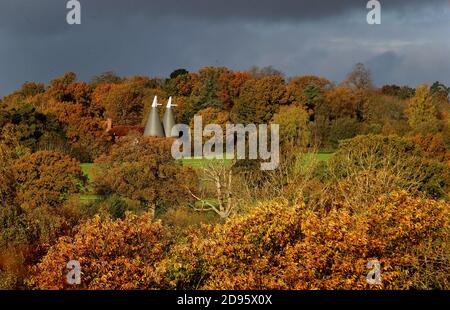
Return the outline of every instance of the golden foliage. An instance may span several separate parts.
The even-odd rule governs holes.
[[[72,194],[77,193],[83,185],[85,180],[79,162],[69,156],[56,152],[40,151],[29,155],[24,156],[15,161],[13,168],[15,173],[16,188],[17,194],[17,202],[26,208],[35,208],[41,206],[47,206],[56,207],[62,205]]]
[[[165,232],[160,222],[152,223],[150,214],[146,214],[140,217],[128,214],[124,220],[114,221],[110,219],[102,220],[98,216],[81,226],[74,237],[64,237],[49,251],[40,264],[34,267],[31,283],[38,288],[43,289],[143,289],[159,288],[160,279],[155,267],[155,263],[161,260],[166,250]],[[81,267],[81,286],[69,286],[66,281],[66,264],[71,260],[79,260]]]
[[[408,197],[404,192],[392,194],[389,200],[381,199],[363,212],[356,206],[343,205],[330,211],[312,211],[302,206],[289,206],[285,203],[269,203],[252,210],[248,215],[235,217],[222,226],[211,227],[206,239],[197,234],[191,234],[189,241],[174,248],[168,266],[171,287],[218,289],[373,289],[448,288],[450,284],[448,275],[449,269],[448,236],[450,203]],[[382,268],[382,285],[370,287],[365,278],[368,272],[365,265],[372,259],[380,260]],[[416,280],[425,278],[431,271],[440,276],[440,280],[435,276],[425,285]],[[420,268],[426,262],[427,268]],[[434,253],[442,253],[438,258]]]

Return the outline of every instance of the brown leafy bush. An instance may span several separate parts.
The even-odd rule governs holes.
[[[395,191],[405,190],[411,194],[422,193],[434,198],[440,198],[445,197],[450,184],[448,170],[446,165],[435,160],[429,159],[419,147],[408,139],[396,136],[366,135],[368,136],[359,136],[349,140],[342,141],[340,149],[334,154],[327,167],[324,179],[326,180],[327,188],[324,194],[324,204],[328,205],[334,202],[345,201],[349,204],[360,204],[369,205],[382,195],[387,195]]]
[[[430,157],[435,159],[441,162],[450,162],[450,151],[447,147],[445,143],[444,138],[442,134],[438,134],[434,135],[427,135],[423,136],[421,135],[417,135],[411,138],[414,143],[421,147],[424,152]]]
[[[74,237],[64,237],[49,251],[40,264],[34,267],[31,283],[38,288],[45,289],[144,289],[159,288],[160,276],[156,271],[155,263],[161,260],[167,248],[165,232],[160,222],[152,222],[149,213],[140,217],[129,214],[124,220],[114,221],[110,219],[102,220],[98,216],[80,226]],[[66,281],[66,264],[73,259],[80,262],[82,275],[80,286],[69,286]]]
[[[270,203],[255,209],[245,216],[235,217],[225,224],[208,229],[206,238],[197,233],[191,234],[185,243],[175,247],[167,264],[168,287],[181,288],[232,289],[374,289],[448,288],[450,284],[448,275],[449,269],[448,237],[450,204],[446,203],[409,197],[404,193],[395,193],[389,201],[381,199],[364,212],[356,206],[343,205],[330,211],[312,211],[301,206],[294,207],[283,203]],[[382,268],[382,284],[377,287],[366,284],[367,262],[375,259],[380,260]],[[426,268],[422,267],[426,261]]]

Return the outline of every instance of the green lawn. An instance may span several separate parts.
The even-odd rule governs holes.
[[[93,181],[92,170],[96,167],[94,163],[82,163],[81,166],[83,172],[88,178],[89,182],[86,189],[85,193],[78,196],[81,202],[88,202],[98,200],[99,196],[92,193],[92,189],[89,183]],[[195,169],[200,169],[205,167],[210,160],[211,159],[205,158],[185,158],[181,160],[181,161],[184,166],[191,167]],[[315,155],[319,161],[327,161],[331,158],[332,154],[330,153],[317,153]],[[231,160],[225,160],[226,164],[231,164]]]
[[[184,166],[191,167],[195,169],[198,169],[206,167],[207,163],[211,160],[207,158],[183,158],[185,159],[181,159],[181,161]],[[81,166],[83,172],[88,178],[90,183],[92,180],[92,171],[91,167],[95,169],[95,164],[91,163],[82,163]],[[318,160],[323,161],[327,161],[331,158],[332,154],[333,153],[317,153],[316,156]],[[225,161],[227,164],[231,163],[231,160],[225,159]]]
[[[81,168],[84,174],[88,177],[90,183],[92,180],[92,174],[90,169],[96,164],[90,163],[82,163],[81,166]]]
[[[101,199],[101,196],[93,194],[79,194],[78,197],[79,201],[84,202],[93,202],[98,200]]]
[[[181,161],[184,167],[185,166],[190,167],[196,169],[203,168],[207,166],[208,162],[210,162],[211,159],[205,158],[182,158]],[[227,159],[224,160],[226,164],[231,164],[231,160]]]
[[[320,152],[316,154],[318,160],[323,161],[328,161],[331,157],[334,154],[330,153],[320,153]]]

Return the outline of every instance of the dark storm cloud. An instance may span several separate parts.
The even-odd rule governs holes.
[[[448,0],[382,0],[382,26],[369,26],[366,22],[366,0],[329,1],[311,0],[170,0],[82,0],[82,25],[70,26],[66,23],[66,0],[0,0],[0,96],[12,91],[28,80],[45,82],[68,71],[76,71],[83,80],[105,71],[113,70],[122,75],[137,75],[167,76],[174,69],[182,67],[192,70],[209,65],[223,66],[243,70],[255,65],[261,66],[272,65],[289,75],[310,74],[322,75],[336,81],[340,81],[356,62],[364,62],[372,69],[376,83],[417,83],[438,79],[450,84],[450,42],[450,18]]]
[[[155,0],[151,1],[135,0],[122,1],[120,0],[112,0],[111,3],[110,11],[118,13],[128,12],[141,13],[152,16],[172,16],[202,18],[209,20],[217,20],[235,18],[248,20],[273,21],[283,21],[290,20],[323,18],[331,16],[338,15],[350,10],[359,10],[364,9],[367,1],[361,0],[279,0],[276,1],[272,0]],[[391,10],[397,9],[404,10],[413,9],[425,5],[436,4],[441,3],[446,0],[389,0],[384,3],[386,9]],[[105,1],[92,1],[92,6],[105,8],[105,5],[99,6],[99,4]]]
[[[232,20],[237,20],[267,22],[284,22],[288,21],[295,22],[320,19],[335,16],[352,11],[364,11],[367,0],[228,0],[88,0],[80,0],[89,22],[93,22],[101,20],[114,20],[118,22],[139,16],[144,16],[150,18],[158,18],[171,17],[179,19],[201,19],[213,22]],[[35,33],[55,33],[70,29],[61,17],[66,11],[66,0],[2,0],[0,4],[0,28],[5,28],[12,32]],[[448,0],[391,0],[382,2],[385,10],[410,11],[425,6],[440,5]]]

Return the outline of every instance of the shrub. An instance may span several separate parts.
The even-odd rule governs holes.
[[[435,135],[427,135],[423,136],[421,135],[417,135],[411,138],[411,141],[420,147],[424,152],[428,156],[441,162],[446,162],[450,161],[450,151],[445,143],[444,138],[442,134],[437,134]]]
[[[36,287],[42,289],[69,289],[74,287],[67,284],[66,279],[66,264],[71,260],[77,260],[81,263],[82,279],[79,289],[147,289],[158,288],[160,280],[154,264],[161,260],[167,248],[167,241],[165,232],[160,222],[151,222],[151,215],[145,214],[139,217],[129,214],[122,220],[102,219],[98,216],[80,226],[76,234],[72,237],[62,237],[55,246],[51,248],[41,262],[32,269],[33,275],[29,281]]]
[[[55,243],[56,239],[62,235],[69,234],[73,223],[56,209],[48,206],[44,206],[26,211],[14,205],[10,205],[5,207],[0,207],[0,241],[0,287],[5,284],[5,288],[14,289],[26,287],[24,280],[28,275],[27,270],[29,266],[37,262],[47,251],[50,246]]]
[[[450,286],[448,275],[449,257],[437,257],[423,249],[432,244],[445,251],[448,241],[450,204],[446,203],[408,197],[404,192],[392,194],[389,200],[382,198],[367,209],[362,210],[359,205],[341,206],[325,214],[304,214],[302,220],[302,240],[286,251],[286,258],[282,270],[286,270],[283,279],[291,289],[357,289],[380,288],[386,289],[439,288]],[[377,287],[370,287],[364,279],[368,272],[366,268],[367,261],[374,259],[380,261],[382,268],[382,284]],[[439,283],[432,281],[424,285],[417,282],[424,274],[431,271],[418,267],[428,261],[428,267],[444,281]]]
[[[342,205],[329,211],[321,209],[314,211],[303,206],[291,206],[283,202],[268,203],[251,210],[249,214],[232,218],[226,224],[206,228],[204,234],[197,232],[190,234],[186,241],[175,246],[165,264],[167,287],[189,289],[379,289],[449,288],[449,272],[448,240],[450,203],[409,197],[405,192],[393,193],[389,200],[382,198],[365,210],[358,205]],[[382,285],[370,286],[366,281],[368,260],[381,261]]]
[[[249,214],[236,216],[225,224],[206,228],[207,238],[203,237],[200,232],[193,232],[186,241],[179,244],[174,248],[167,262],[167,274],[168,286],[172,288],[193,289],[199,288],[214,289],[249,289],[282,288],[282,286],[277,284],[277,276],[271,273],[279,266],[279,259],[285,249],[293,244],[300,236],[300,223],[296,208],[290,208],[284,203],[272,203],[251,210]]]
[[[371,203],[381,195],[385,195],[397,190],[406,190],[411,193],[422,192],[432,197],[439,198],[445,196],[449,185],[448,168],[443,164],[427,158],[419,147],[407,139],[395,136],[368,135],[360,136],[342,142],[340,148],[333,156],[329,163],[327,171],[327,181],[331,199],[339,201],[344,200],[367,204]]]

